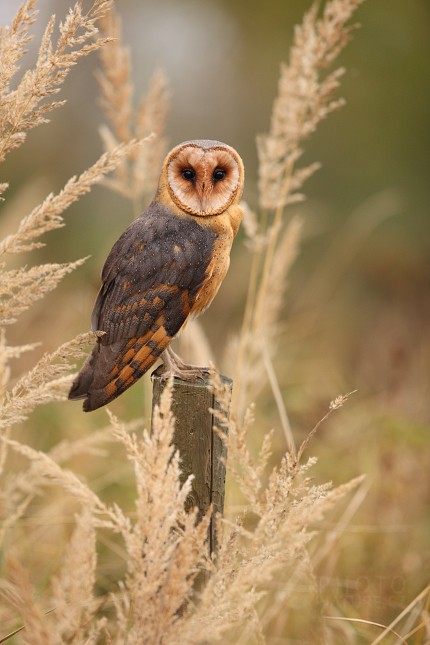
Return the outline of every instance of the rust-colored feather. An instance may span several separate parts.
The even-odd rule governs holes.
[[[93,370],[92,377],[93,387],[88,388],[84,405],[84,411],[91,411],[109,403],[137,381],[156,361],[172,340],[162,323],[162,316],[156,321],[160,326],[156,332],[149,331],[145,335],[138,338],[134,337],[127,342],[123,346],[113,358],[113,366],[106,378],[101,380],[100,387],[93,386],[97,384],[95,370]],[[106,350],[103,346],[98,346],[99,355]],[[105,367],[105,363],[101,354],[99,359]]]

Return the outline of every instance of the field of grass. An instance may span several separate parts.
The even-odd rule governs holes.
[[[67,2],[56,3],[57,20],[50,21],[50,3],[30,0],[9,17],[0,38],[0,159],[2,167],[0,218],[0,439],[0,642],[40,645],[63,643],[167,644],[182,643],[430,644],[430,519],[428,221],[425,99],[429,78],[419,46],[428,34],[429,10],[418,0],[410,10],[391,3],[385,50],[369,64],[384,16],[374,0],[329,0],[321,6],[272,1],[263,16],[261,7],[239,2],[161,3],[162,7],[97,0],[70,8]],[[229,430],[229,458],[223,543],[216,564],[206,554],[205,523],[196,526],[182,506],[188,489],[179,485],[180,465],[170,446],[173,425],[167,391],[151,437],[141,432],[150,425],[151,385],[149,374],[105,409],[87,415],[67,397],[74,369],[95,339],[87,331],[103,262],[116,238],[153,198],[165,152],[179,141],[203,137],[224,140],[238,149],[247,168],[245,217],[233,248],[230,270],[215,301],[201,321],[192,322],[173,344],[184,359],[203,365],[212,360],[218,370],[234,379],[230,422],[221,414],[219,424]],[[136,56],[147,52],[152,32],[167,49],[165,70],[155,66],[164,59],[144,60],[145,91]],[[209,582],[197,600],[192,591],[193,579],[200,568],[211,570]],[[372,104],[382,84],[393,112]],[[283,57],[277,91],[273,84],[272,56]],[[211,381],[224,410],[228,398],[213,372]],[[400,53],[416,51],[414,77]],[[266,134],[254,136],[263,110]],[[133,11],[142,22],[145,39],[137,34]],[[199,96],[205,64],[211,76]],[[372,138],[390,152],[380,157]],[[406,132],[393,142],[401,120]]]

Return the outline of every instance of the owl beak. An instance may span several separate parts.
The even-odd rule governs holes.
[[[202,196],[200,200],[201,207],[201,211],[204,212],[207,210],[207,201],[208,201],[206,196]]]

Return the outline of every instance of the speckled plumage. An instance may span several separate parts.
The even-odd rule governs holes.
[[[166,364],[172,364],[162,356],[173,339],[189,319],[202,313],[210,304],[228,270],[231,246],[242,218],[242,210],[239,204],[243,186],[243,165],[237,153],[225,144],[209,141],[192,141],[180,145],[169,153],[163,166],[157,193],[153,202],[139,218],[129,226],[112,248],[102,270],[102,285],[95,304],[91,321],[92,329],[106,332],[96,344],[73,384],[69,396],[72,400],[84,398],[84,411],[91,411],[109,403],[139,379],[161,356]],[[189,181],[181,186],[181,167],[192,168],[191,161],[195,164],[194,194]],[[210,180],[210,175],[226,167],[225,190],[220,181]],[[182,378],[196,378],[196,369],[185,370],[183,364],[181,370],[174,372]],[[198,198],[202,207],[194,210],[182,202],[184,193],[186,201],[194,204]]]

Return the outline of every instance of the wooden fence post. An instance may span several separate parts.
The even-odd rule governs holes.
[[[181,482],[183,483],[193,473],[192,489],[187,499],[186,511],[197,505],[199,510],[198,517],[202,518],[212,503],[213,511],[208,535],[210,552],[217,553],[217,540],[215,514],[223,514],[225,491],[225,485],[227,449],[224,442],[213,429],[214,421],[210,408],[217,409],[217,403],[207,381],[185,381],[175,378],[172,399],[172,412],[175,417],[174,445],[180,451],[181,465]],[[153,391],[152,410],[159,402],[164,386],[159,377],[153,375]],[[233,382],[229,377],[221,376],[222,381],[232,389]]]

